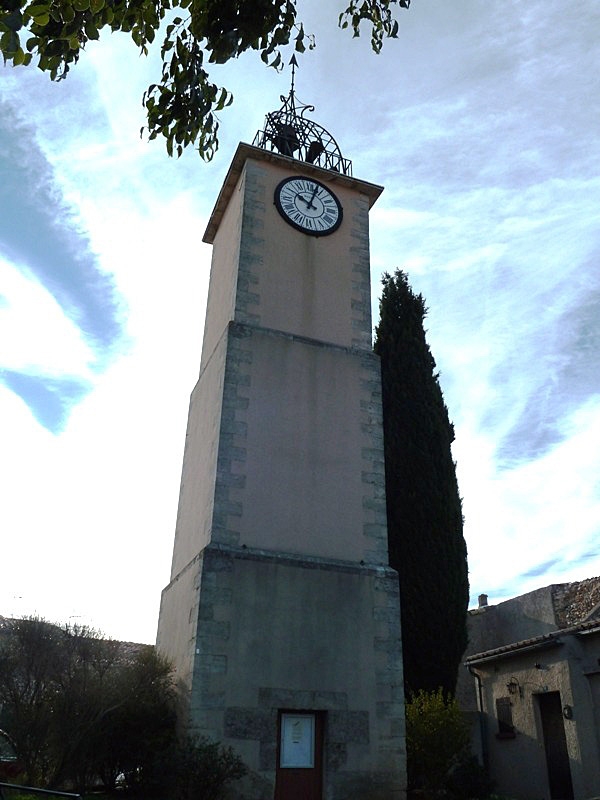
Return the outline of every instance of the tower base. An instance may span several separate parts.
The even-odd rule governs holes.
[[[238,800],[268,800],[293,796],[293,791],[279,789],[297,773],[305,781],[308,769],[321,769],[319,800],[389,800],[405,796],[403,691],[397,574],[391,568],[211,544],[163,591],[158,642],[159,649],[174,652],[174,643],[168,641],[177,630],[168,624],[170,610],[184,611],[181,596],[186,598],[193,583],[197,603],[190,609],[186,692],[190,731],[232,746],[251,771],[234,791]],[[312,764],[298,769],[285,765],[283,749],[284,719],[304,723],[313,715],[322,733],[313,742]],[[302,748],[301,742],[292,740],[291,748]]]

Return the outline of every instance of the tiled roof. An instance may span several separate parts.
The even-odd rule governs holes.
[[[508,656],[515,654],[520,651],[543,647],[560,645],[562,636],[566,634],[586,634],[600,632],[600,621],[596,619],[590,619],[584,622],[535,637],[516,642],[486,651],[468,656],[465,661],[466,665]]]

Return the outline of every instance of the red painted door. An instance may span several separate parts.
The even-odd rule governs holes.
[[[296,711],[281,711],[279,715],[278,748],[275,794],[275,800],[322,800],[323,766],[323,738],[324,714],[319,712]]]

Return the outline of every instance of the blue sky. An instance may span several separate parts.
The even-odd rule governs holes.
[[[410,10],[400,13],[400,36],[375,57],[365,37],[355,41],[334,28],[338,10],[312,0],[299,0],[299,11],[317,38],[317,49],[301,59],[295,88],[300,99],[315,105],[314,119],[331,131],[359,177],[386,187],[370,216],[374,319],[382,271],[404,268],[429,307],[428,336],[457,436],[454,450],[465,515],[473,600],[484,591],[493,603],[536,587],[600,575],[600,145],[597,138],[600,84],[599,6],[588,0],[568,16],[559,0],[491,4],[473,0],[414,0]],[[55,85],[34,70],[0,68],[0,464],[4,571],[0,597],[0,614],[40,613],[51,619],[87,621],[114,637],[153,642],[161,588],[168,582],[189,393],[197,380],[210,256],[201,235],[238,140],[250,141],[289,84],[288,74],[277,75],[249,56],[219,69],[217,78],[235,92],[234,106],[222,113],[221,149],[209,166],[192,153],[170,161],[161,143],[140,140],[142,91],[159,73],[157,54],[142,60],[125,36],[113,35],[89,48],[67,80]]]

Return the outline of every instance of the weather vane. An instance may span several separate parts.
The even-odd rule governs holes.
[[[336,141],[326,129],[304,116],[315,110],[315,106],[296,102],[295,91],[295,72],[298,65],[294,54],[289,62],[291,66],[291,86],[288,96],[281,95],[282,106],[279,110],[266,115],[264,129],[257,132],[253,142],[254,146],[278,152],[282,155],[316,165],[322,168],[339,172],[348,175],[353,174],[351,161],[343,157]]]

